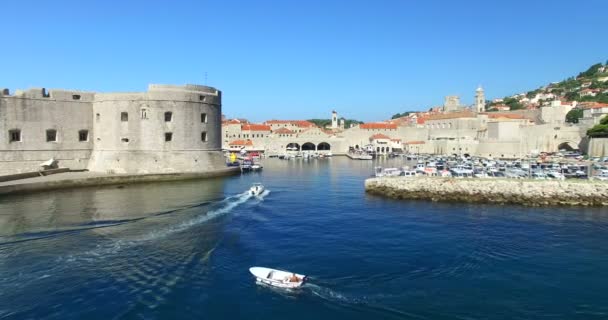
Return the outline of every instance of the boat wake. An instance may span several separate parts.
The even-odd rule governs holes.
[[[95,248],[77,255],[71,255],[67,260],[73,260],[78,257],[86,259],[93,257],[103,257],[109,254],[114,254],[125,249],[153,241],[158,241],[171,235],[185,231],[193,227],[221,217],[232,211],[237,207],[245,203],[253,197],[247,192],[228,197],[214,204],[210,204],[212,209],[203,214],[200,214],[190,219],[165,228],[152,231],[142,235],[127,239],[121,239],[108,243],[100,244]]]
[[[392,308],[380,304],[380,302],[372,298],[364,296],[356,296],[336,291],[326,287],[314,284],[315,283],[306,282],[301,288],[307,293],[313,296],[320,298],[325,301],[349,309],[369,312],[370,311],[376,313],[384,319],[394,318],[397,319],[401,319],[405,317],[416,317],[414,315]]]
[[[270,194],[270,190],[267,189],[263,191],[260,195],[256,196],[253,197],[260,201],[263,201],[265,197],[269,195]]]

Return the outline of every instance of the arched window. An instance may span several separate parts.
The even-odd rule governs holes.
[[[143,120],[147,120],[148,118],[148,109],[146,108],[141,108],[140,113],[141,111],[141,119]]]

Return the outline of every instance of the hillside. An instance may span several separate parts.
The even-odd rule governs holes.
[[[562,81],[550,84],[534,90],[494,100],[488,103],[487,108],[490,111],[505,110],[534,109],[547,104],[555,100],[560,100],[566,102],[576,101],[579,102],[591,102],[608,103],[608,61],[607,64],[598,63],[591,66],[585,71],[580,73],[575,77],[571,77]]]

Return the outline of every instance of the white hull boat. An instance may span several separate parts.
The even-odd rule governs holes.
[[[283,288],[298,288],[302,286],[306,277],[305,275],[274,269],[262,267],[253,267],[248,270],[256,277],[256,282],[276,287]]]
[[[265,189],[263,185],[260,183],[254,183],[250,189],[249,192],[250,195],[254,196],[258,196],[263,193]]]

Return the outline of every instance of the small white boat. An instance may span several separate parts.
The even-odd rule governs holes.
[[[256,277],[256,282],[265,284],[276,287],[285,288],[297,288],[303,285],[306,276],[304,275],[298,274],[286,271],[278,270],[269,268],[261,267],[253,267],[248,270]]]
[[[254,196],[259,196],[265,190],[264,186],[260,183],[254,183],[251,187],[249,191],[250,194]]]

